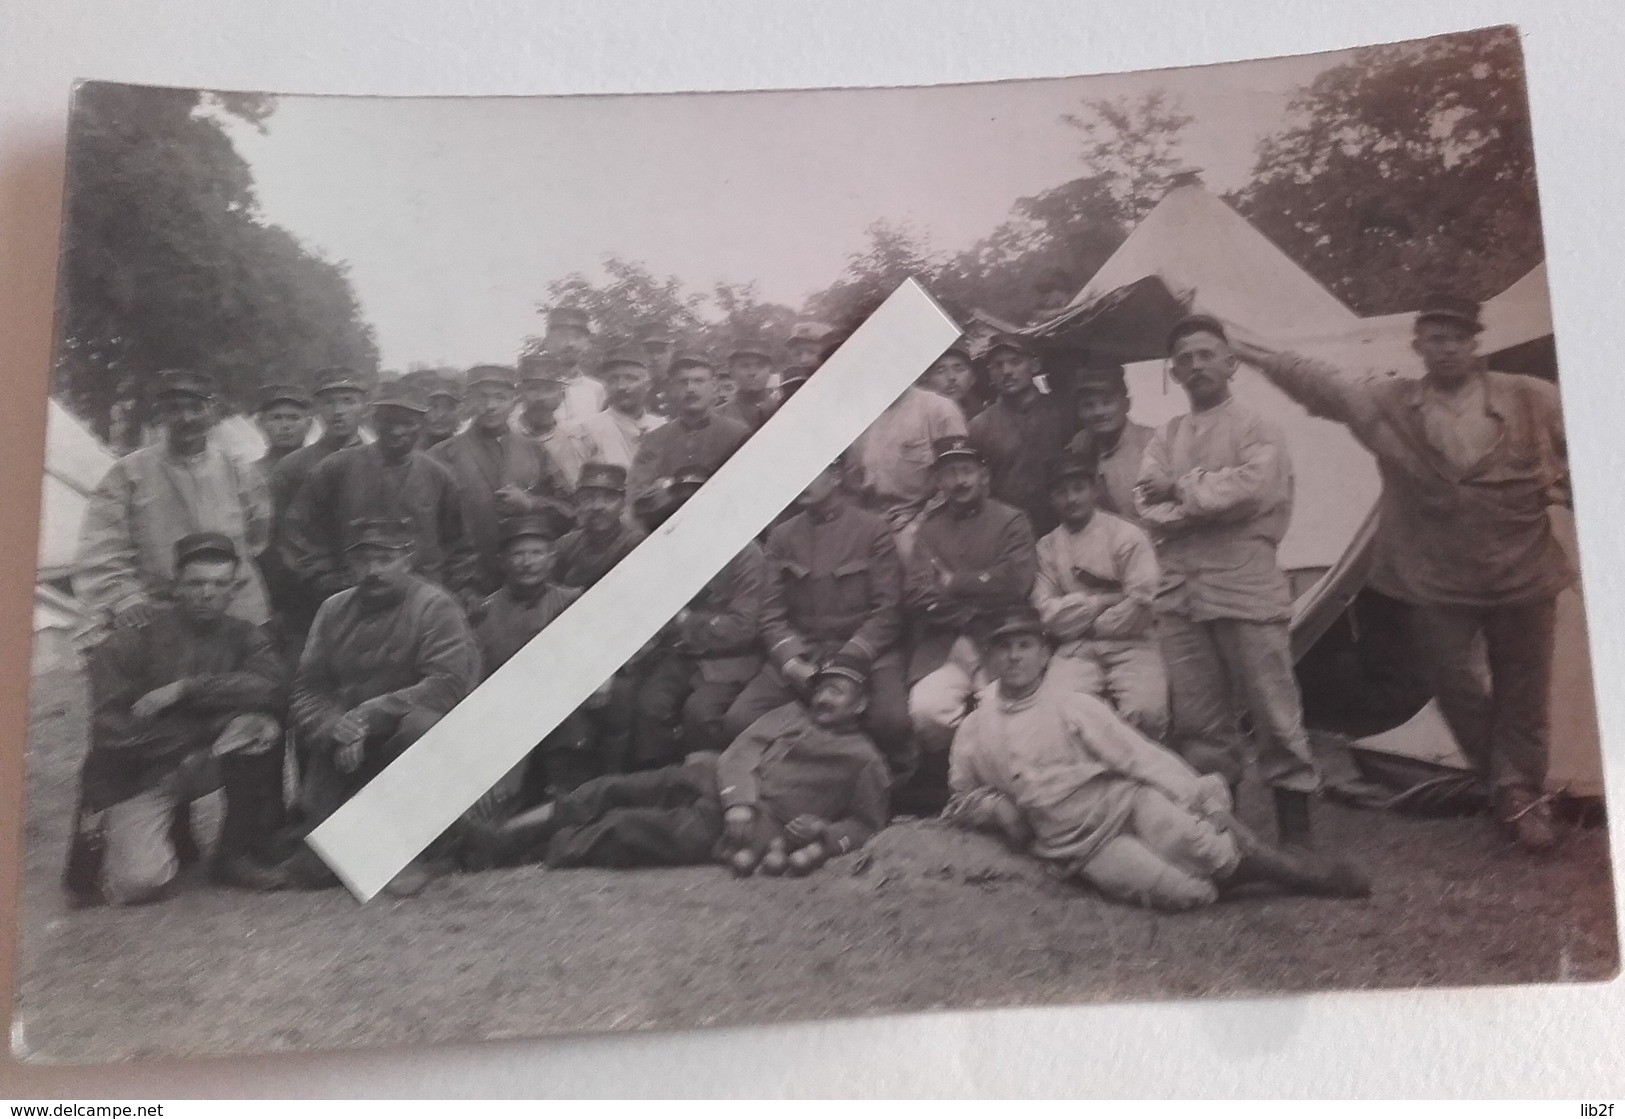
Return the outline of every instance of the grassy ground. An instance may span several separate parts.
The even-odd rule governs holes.
[[[344,892],[256,896],[189,881],[174,900],[147,909],[68,911],[57,888],[84,725],[83,699],[72,679],[37,687],[31,744],[20,986],[14,1041],[29,1059],[72,1062],[169,1055],[390,1045],[619,1029],[665,1028],[939,1008],[1346,988],[1606,979],[1617,971],[1618,950],[1606,838],[1601,828],[1574,833],[1556,859],[1534,862],[1506,848],[1481,820],[1418,820],[1326,806],[1316,820],[1320,846],[1354,857],[1378,882],[1369,902],[1332,902],[1265,897],[1232,900],[1194,914],[1164,916],[1111,904],[1058,882],[989,841],[918,822],[888,828],[863,855],[845,857],[810,880],[734,880],[714,868],[635,872],[509,870],[436,880],[417,898],[358,905]],[[1263,795],[1250,790],[1242,814],[1262,824]]]

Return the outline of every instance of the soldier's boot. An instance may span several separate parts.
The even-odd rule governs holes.
[[[1310,794],[1283,788],[1272,789],[1278,841],[1282,846],[1294,846],[1306,849],[1312,847],[1310,804]]]
[[[548,842],[561,826],[551,802],[504,821],[470,821],[463,835],[457,858],[460,867],[466,871],[479,871],[522,862],[540,861]]]
[[[1495,807],[1498,819],[1509,837],[1531,854],[1544,854],[1556,847],[1560,838],[1551,810],[1549,798],[1521,786],[1509,785],[1498,790],[1495,799]]]
[[[281,819],[282,777],[282,756],[279,752],[233,753],[220,757],[220,769],[226,804],[220,835],[210,866],[210,876],[216,884],[256,891],[275,891],[289,886],[288,870],[263,864],[255,857],[269,850],[271,838]]]
[[[1232,887],[1259,882],[1271,883],[1293,893],[1330,898],[1366,898],[1371,894],[1371,881],[1356,868],[1344,862],[1329,859],[1305,850],[1296,850],[1270,844],[1242,825],[1233,824],[1230,829],[1236,840],[1240,858],[1236,867],[1218,884],[1222,887]]]

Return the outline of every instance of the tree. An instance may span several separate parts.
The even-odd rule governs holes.
[[[911,276],[925,279],[929,288],[943,263],[923,236],[910,226],[882,219],[871,224],[865,231],[867,242],[864,248],[850,254],[842,275],[827,288],[809,298],[805,309],[811,317],[841,329],[849,328],[873,311],[898,285]]]
[[[1232,200],[1243,214],[1354,309],[1367,315],[1412,309],[1427,290],[1445,287],[1482,299],[1504,288],[1537,264],[1543,256],[1530,126],[1520,47],[1514,29],[1506,27],[1361,50],[1347,63],[1325,71],[1290,104],[1295,123],[1261,143],[1251,184]]]
[[[215,374],[228,404],[244,405],[265,382],[305,379],[318,366],[345,362],[371,374],[377,367],[377,350],[343,266],[323,259],[287,231],[261,219],[249,169],[221,126],[220,114],[235,116],[259,128],[275,108],[274,99],[251,94],[208,95],[195,91],[87,82],[76,96],[68,146],[68,194],[60,296],[62,318],[56,367],[56,389],[105,438],[113,437],[116,415],[124,432],[140,430],[147,379],[162,367],[186,367]]]
[[[601,264],[609,281],[599,284],[578,271],[547,285],[548,300],[538,305],[538,313],[544,315],[553,307],[576,307],[586,311],[595,326],[600,351],[632,343],[649,330],[667,331],[680,338],[696,334],[703,325],[699,312],[704,298],[686,292],[683,282],[676,275],[657,279],[643,263],[609,254]],[[543,336],[539,334],[525,338],[524,353],[540,351]]]

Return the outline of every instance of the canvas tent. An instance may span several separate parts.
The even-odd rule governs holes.
[[[1166,330],[1179,315],[1193,309],[1213,313],[1282,346],[1329,361],[1348,371],[1418,376],[1421,368],[1409,346],[1414,314],[1359,318],[1232,209],[1188,177],[1172,188],[1059,316],[1031,331],[1040,339],[1125,363],[1134,419],[1155,426],[1186,410],[1184,395],[1168,380],[1162,359]],[[1298,590],[1293,626],[1295,654],[1302,656],[1353,599],[1363,582],[1380,483],[1373,458],[1342,425],[1315,419],[1251,369],[1242,368],[1233,385],[1235,396],[1277,423],[1284,432],[1297,477],[1294,516],[1279,553]],[[1601,761],[1580,592],[1576,588],[1561,596],[1554,691],[1551,788],[1582,796],[1601,795]],[[1484,304],[1482,349],[1503,369],[1540,373],[1543,356],[1555,354],[1545,269],[1543,264]],[[1373,748],[1423,760],[1460,759],[1459,749],[1431,703],[1409,721],[1365,741]],[[1566,512],[1553,511],[1562,537],[1573,540]]]
[[[88,499],[116,458],[80,420],[53,398],[48,400],[48,409],[33,630],[35,671],[43,672],[73,664],[75,638],[91,620],[66,588],[77,544],[79,527]]]

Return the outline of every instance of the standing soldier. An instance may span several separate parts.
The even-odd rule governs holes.
[[[469,370],[467,381],[473,412],[469,429],[436,446],[430,456],[450,469],[462,501],[462,519],[477,558],[475,589],[482,597],[495,591],[502,581],[498,529],[501,519],[529,514],[545,517],[553,521],[555,537],[565,532],[573,521],[567,484],[550,457],[538,444],[513,430],[510,420],[517,399],[514,372],[505,366],[481,365]]]
[[[422,395],[398,381],[382,385],[373,409],[374,442],[337,451],[316,465],[287,514],[285,560],[311,592],[323,598],[352,586],[352,568],[346,561],[357,525],[380,520],[407,523],[413,538],[413,559],[419,574],[474,603],[474,554],[464,522],[461,496],[449,469],[417,448],[427,407]]]
[[[969,423],[969,435],[991,472],[991,497],[1024,512],[1036,533],[1046,533],[1057,523],[1047,494],[1046,463],[1065,449],[1077,431],[1077,417],[1053,394],[1041,392],[1035,380],[1041,368],[1039,354],[1028,338],[1002,333],[991,338],[987,358],[997,399]]]
[[[601,367],[601,374],[608,391],[607,407],[582,425],[588,437],[596,448],[598,460],[629,469],[645,434],[666,422],[647,409],[647,400],[650,389],[650,373],[646,360],[638,350],[624,349],[610,354]]]
[[[676,348],[676,342],[672,332],[661,326],[651,326],[641,333],[640,346],[650,377],[650,381],[645,404],[647,410],[661,417],[669,416],[671,411],[667,378]]]
[[[422,377],[428,408],[420,441],[420,449],[428,451],[456,435],[462,420],[463,391],[454,371],[430,371]]]
[[[1139,517],[1134,501],[1134,492],[1145,450],[1155,432],[1151,427],[1129,420],[1130,400],[1123,367],[1091,364],[1080,370],[1074,388],[1081,430],[1068,447],[1069,452],[1095,455],[1099,461],[1100,505],[1111,513],[1137,523]]]
[[[831,333],[830,328],[822,323],[808,320],[798,323],[792,330],[786,344],[787,367],[807,366],[814,370],[821,364],[824,357],[825,340]]]
[[[675,394],[676,412],[673,419],[645,434],[629,471],[628,489],[634,502],[658,508],[673,477],[682,472],[698,471],[709,477],[747,440],[752,430],[739,420],[715,412],[716,378],[713,362],[701,354],[683,353],[674,358],[670,378]]]
[[[1412,344],[1426,369],[1422,379],[1351,378],[1312,360],[1238,342],[1239,355],[1316,415],[1340,421],[1375,455],[1384,481],[1370,585],[1409,606],[1430,685],[1457,741],[1491,787],[1501,825],[1528,851],[1549,850],[1558,840],[1544,792],[1549,744],[1549,712],[1556,597],[1575,577],[1548,517],[1548,507],[1565,503],[1564,437],[1557,389],[1532,377],[1489,371],[1476,351],[1482,326],[1478,303],[1452,294],[1429,295],[1416,319]],[[1482,640],[1488,652],[1488,688],[1474,646]]]
[[[1094,457],[1070,451],[1051,463],[1051,492],[1061,524],[1037,543],[1038,573],[1033,599],[1057,648],[1050,670],[1060,686],[1106,699],[1124,719],[1149,738],[1160,742],[1168,731],[1168,684],[1156,638],[1153,602],[1159,583],[1159,571],[1151,541],[1136,525],[1098,508],[1100,488]]]
[[[75,596],[115,627],[141,625],[171,596],[175,575],[175,545],[181,538],[200,532],[221,533],[232,542],[236,556],[253,557],[268,544],[272,509],[263,477],[252,464],[242,463],[211,444],[208,436],[216,421],[216,391],[213,377],[182,370],[168,370],[158,373],[155,412],[162,431],[161,441],[120,458],[108,471],[87,504],[81,524],[73,581]],[[227,612],[257,625],[269,620],[267,596],[258,568],[248,564],[240,568]]]
[[[575,307],[558,307],[548,311],[546,332],[542,341],[542,351],[556,358],[564,390],[562,400],[557,409],[558,421],[568,424],[581,424],[603,408],[606,398],[604,384],[587,374],[585,360],[593,342],[589,317],[585,311]]]
[[[912,529],[936,490],[934,478],[934,448],[940,440],[967,435],[965,419],[951,399],[912,384],[881,412],[853,445],[852,452],[865,505],[883,516],[896,534]],[[909,536],[903,536],[898,543],[906,553]]]
[[[256,890],[280,889],[284,877],[253,858],[266,853],[282,814],[282,732],[276,718],[285,698],[287,674],[268,637],[256,625],[227,615],[241,568],[235,543],[225,535],[209,532],[186,535],[174,544],[174,600],[138,624],[121,628],[89,652],[88,670],[92,711],[89,749],[82,769],[80,804],[66,883],[78,904],[138,904],[160,900],[179,871],[185,848],[192,846],[190,801],[224,787],[227,809],[210,871],[216,882]]]
[[[871,694],[863,723],[886,759],[896,784],[910,778],[917,763],[908,717],[902,648],[902,574],[892,535],[883,519],[854,505],[843,491],[843,462],[838,459],[817,476],[797,499],[797,514],[770,531],[765,547],[760,638],[768,661],[726,712],[725,733],[732,740],[759,718],[783,704],[808,697],[815,672],[837,655],[865,668]]]
[[[322,603],[293,681],[289,718],[306,744],[310,759],[300,791],[307,823],[318,826],[472,691],[479,679],[479,652],[460,607],[444,589],[413,573],[412,549],[421,534],[418,526],[400,520],[368,519],[346,525],[343,539],[349,586]],[[292,863],[299,885],[331,885],[337,880],[303,848]],[[423,871],[414,862],[387,888],[394,894],[412,893],[423,884]],[[392,420],[380,423],[379,443],[401,438]],[[413,424],[408,448],[416,441],[419,425]]]
[[[986,405],[983,386],[980,381],[968,339],[962,337],[931,365],[919,383],[922,387],[939,394],[957,405],[966,422],[978,415]]]
[[[761,428],[774,412],[777,400],[770,383],[773,367],[773,360],[766,344],[753,340],[737,344],[728,356],[727,375],[734,387],[734,397],[720,412],[742,423],[753,433]]]
[[[268,480],[274,467],[291,453],[303,447],[313,421],[310,395],[297,385],[273,384],[265,387],[258,396],[255,412],[255,421],[265,441],[266,453],[256,462],[262,473]]]
[[[915,645],[909,671],[909,712],[923,748],[939,761],[944,761],[954,732],[963,719],[976,692],[987,683],[981,671],[980,624],[990,612],[1028,602],[1034,586],[1037,563],[1035,541],[1027,518],[1019,511],[989,497],[989,470],[977,448],[965,437],[949,437],[936,445],[936,475],[945,503],[924,516],[905,574],[905,606],[915,627]]]
[[[518,361],[520,408],[513,425],[519,432],[539,445],[549,455],[568,486],[573,489],[577,485],[583,464],[598,457],[598,448],[580,424],[563,418],[561,412],[567,389],[567,382],[560,359],[556,355],[527,353]]]
[[[1236,701],[1238,691],[1251,722],[1263,778],[1272,789],[1280,841],[1307,846],[1310,839],[1310,797],[1321,785],[1304,727],[1289,638],[1292,597],[1287,578],[1277,562],[1277,547],[1292,517],[1293,471],[1281,432],[1231,397],[1230,384],[1238,364],[1223,325],[1207,315],[1190,315],[1174,325],[1169,336],[1172,377],[1189,395],[1191,411],[1164,424],[1147,447],[1137,488],[1137,507],[1156,546],[1163,573],[1156,604],[1163,657],[1171,682],[1172,744],[1198,771],[1219,773],[1235,790],[1244,774],[1248,747]]]

